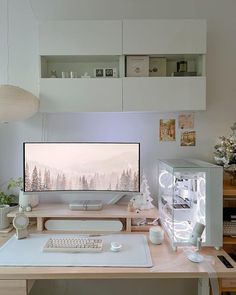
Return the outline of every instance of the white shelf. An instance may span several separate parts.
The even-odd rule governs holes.
[[[102,210],[88,211],[70,210],[68,205],[64,204],[40,204],[36,207],[32,209],[34,210],[25,213],[29,217],[37,219],[37,229],[41,232],[44,228],[44,223],[45,219],[54,218],[60,218],[71,219],[69,218],[78,219],[103,219],[108,220],[113,219],[115,220],[120,219],[124,219],[126,224],[125,231],[129,232],[133,230],[133,228],[131,225],[131,218],[144,218],[155,219],[159,217],[157,209],[155,208],[148,210],[143,210],[138,213],[134,212],[130,212],[127,210],[127,206],[111,205],[104,205]],[[8,217],[15,217],[15,215],[18,211],[18,207],[16,210],[12,211],[8,214]]]
[[[117,77],[119,77],[122,70],[120,68],[120,64],[121,56],[111,56],[113,55],[106,56],[102,56],[96,55],[97,56],[80,55],[74,56],[67,55],[62,56],[40,56],[41,70],[41,78],[50,78],[52,71],[56,71],[57,77],[60,78],[62,77],[62,72],[66,72],[70,73],[72,71],[77,73],[78,77],[83,76],[86,71],[91,78],[95,77],[94,76],[94,70],[98,68],[105,69],[116,69]]]
[[[192,77],[199,76],[205,76],[205,55],[201,54],[161,54],[163,55],[158,54],[154,54],[150,55],[146,55],[149,57],[149,69],[150,69],[153,62],[154,61],[155,62],[162,60],[162,63],[164,63],[166,68],[166,75],[162,75],[168,77],[174,76],[173,73],[178,71],[177,70],[177,62],[184,61],[188,62],[187,63],[187,72],[193,73],[197,73],[194,75],[188,75]],[[152,75],[149,72],[150,76]],[[126,62],[126,66],[127,68],[127,64]],[[127,70],[126,68],[126,72],[127,74]],[[157,75],[158,77],[158,72]]]

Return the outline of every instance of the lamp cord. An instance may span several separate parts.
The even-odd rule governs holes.
[[[10,52],[9,45],[9,1],[7,0],[7,34],[6,38],[7,48],[7,84],[9,84],[9,50]]]
[[[47,115],[46,113],[42,113],[42,124],[41,129],[42,127],[41,137],[41,141],[43,142],[47,141],[47,131],[46,133],[47,129],[46,130],[47,122]]]

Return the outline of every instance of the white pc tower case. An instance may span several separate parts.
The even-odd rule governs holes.
[[[168,160],[160,160],[158,165],[159,183],[158,203],[159,207],[161,222],[171,242],[173,250],[176,250],[178,246],[188,245],[190,235],[197,221],[205,225],[205,230],[202,236],[202,246],[213,246],[217,249],[222,246],[223,238],[222,220],[223,220],[222,212],[223,186],[223,171],[222,167],[198,160],[189,160],[172,159]]]

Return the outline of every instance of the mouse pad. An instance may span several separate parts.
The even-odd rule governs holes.
[[[152,261],[149,248],[147,241],[146,236],[141,234],[122,234],[104,235],[98,237],[103,240],[103,248],[102,252],[96,253],[59,253],[57,252],[53,253],[43,252],[43,248],[48,239],[53,237],[58,238],[78,237],[80,235],[70,234],[30,234],[28,238],[20,240],[17,240],[15,236],[11,237],[0,249],[0,266],[73,266],[108,267],[152,267]],[[111,251],[111,242],[117,242],[122,244],[122,249],[118,252]]]

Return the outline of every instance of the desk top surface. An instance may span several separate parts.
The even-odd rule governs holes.
[[[236,263],[222,250],[218,251],[208,247],[204,247],[200,252],[206,257],[206,261],[211,260],[211,262],[195,263],[191,262],[186,258],[186,254],[184,248],[178,248],[177,252],[173,252],[169,242],[166,238],[162,245],[154,245],[149,242],[149,245],[153,262],[153,267],[149,268],[124,268],[102,267],[0,267],[0,279],[81,279],[97,279],[142,278],[204,278],[208,277],[208,272],[217,273],[217,276],[221,278],[236,278]],[[235,268],[227,269],[220,261],[217,257],[217,255],[224,255]],[[0,245],[2,245],[14,233],[0,234]]]

